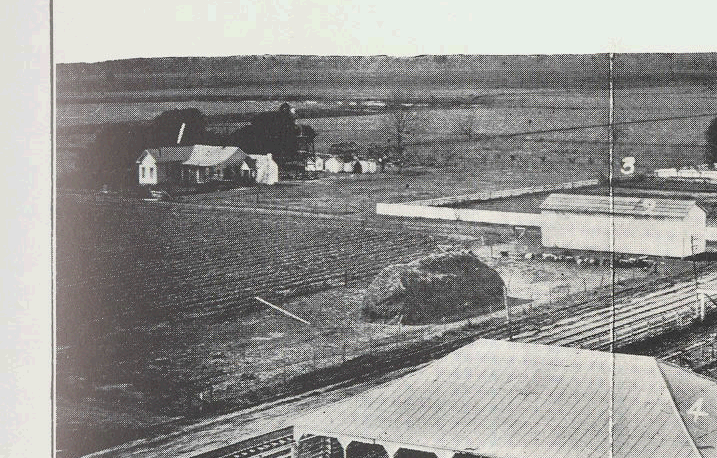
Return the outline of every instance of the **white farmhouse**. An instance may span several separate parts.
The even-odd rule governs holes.
[[[182,175],[182,164],[191,156],[193,147],[191,146],[170,146],[144,150],[136,162],[138,165],[138,183],[142,185],[152,185],[167,182],[177,182],[181,181]]]
[[[142,185],[154,185],[162,183],[175,183],[198,184],[214,181],[231,181],[242,180],[252,176],[258,183],[273,184],[278,181],[278,166],[270,154],[264,155],[248,155],[237,146],[220,146],[194,145],[192,146],[173,146],[145,150],[136,162],[138,166],[138,183]]]

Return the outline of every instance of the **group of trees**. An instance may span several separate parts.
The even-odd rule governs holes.
[[[264,154],[271,153],[277,163],[281,166],[296,161],[305,159],[299,154],[303,151],[308,151],[313,149],[314,140],[317,134],[311,126],[296,124],[294,110],[286,102],[276,111],[259,113],[251,119],[251,123],[231,133],[225,141],[229,144],[237,146],[249,154]]]

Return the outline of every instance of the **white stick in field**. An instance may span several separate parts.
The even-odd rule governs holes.
[[[312,325],[307,321],[279,307],[272,304],[267,301],[262,299],[259,297],[255,297],[255,299],[265,304],[287,316],[299,321],[310,326]]]
[[[180,144],[182,138],[186,123],[182,123],[182,124],[179,131],[177,140],[177,144]]]

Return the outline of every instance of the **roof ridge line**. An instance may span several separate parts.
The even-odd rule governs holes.
[[[675,414],[676,414],[683,431],[686,435],[697,457],[703,458],[703,456],[696,444],[694,439],[689,431],[679,410],[675,402],[675,398],[669,383],[659,365],[659,359],[652,357],[654,365],[668,392],[669,396],[670,404],[673,408]]]
[[[675,363],[657,358],[654,358],[658,360],[658,364],[663,364],[685,372],[691,375],[705,380],[713,383],[717,383],[717,379],[704,374],[699,373],[685,368]]]

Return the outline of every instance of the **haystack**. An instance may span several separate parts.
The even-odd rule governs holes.
[[[369,319],[392,319],[401,315],[405,324],[435,323],[445,319],[449,321],[489,313],[503,306],[503,289],[504,283],[497,272],[469,253],[448,253],[431,255],[407,264],[398,264],[384,268],[374,280],[365,293],[362,310],[365,317]]]

